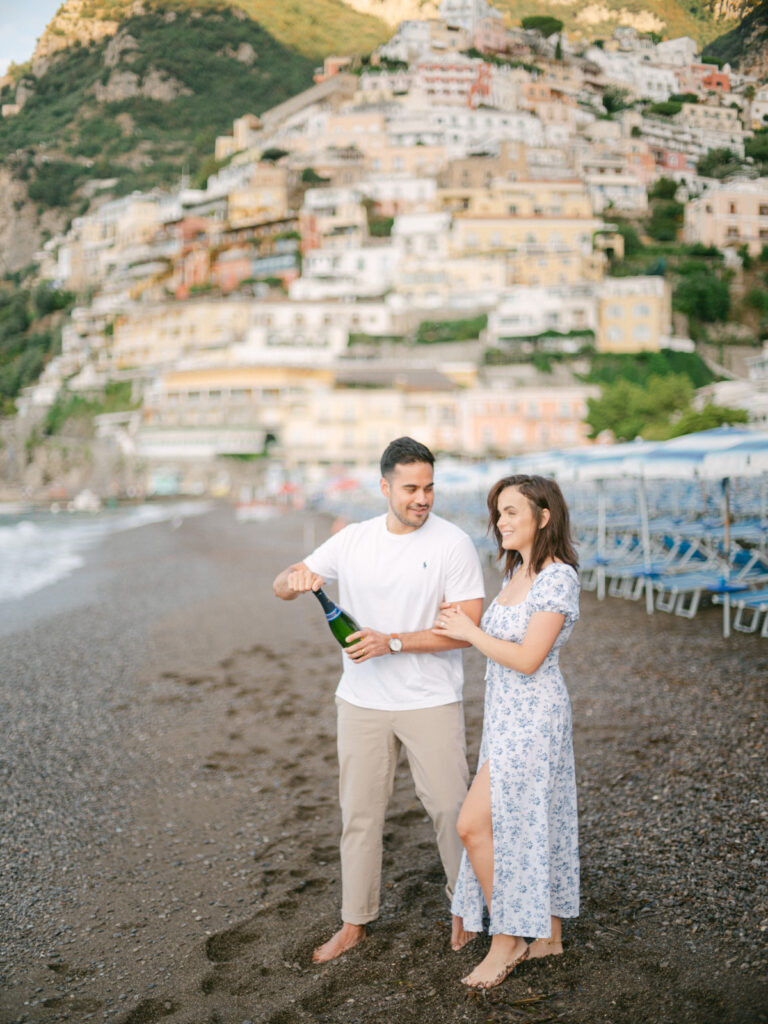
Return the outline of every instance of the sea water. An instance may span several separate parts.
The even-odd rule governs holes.
[[[103,510],[95,513],[39,512],[4,514],[0,505],[0,602],[17,600],[54,583],[81,566],[84,562],[86,552],[111,533],[119,532],[162,521],[180,522],[186,517],[208,511],[211,505],[201,500],[151,504]]]

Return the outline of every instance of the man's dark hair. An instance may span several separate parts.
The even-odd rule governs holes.
[[[434,455],[426,446],[409,437],[405,436],[392,441],[383,452],[380,462],[380,471],[382,476],[389,478],[397,464],[426,463],[433,467],[435,460]]]

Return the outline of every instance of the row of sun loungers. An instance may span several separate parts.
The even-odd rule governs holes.
[[[648,612],[661,611],[692,619],[707,602],[723,606],[723,632],[727,637],[732,629],[742,632],[760,632],[761,636],[768,637],[768,528],[755,523],[735,524],[729,534],[730,545],[726,556],[723,530],[700,523],[675,523],[665,521],[646,530],[646,544],[642,544],[640,523],[619,520],[609,524],[602,538],[592,528],[582,531],[580,542],[582,585],[585,590],[594,590],[601,599],[608,596],[640,601],[644,596]]]

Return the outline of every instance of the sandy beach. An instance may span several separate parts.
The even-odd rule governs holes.
[[[582,618],[561,658],[573,705],[582,854],[582,914],[564,927],[565,956],[523,964],[503,986],[485,995],[468,992],[458,981],[485,952],[485,937],[456,954],[448,948],[449,916],[433,831],[401,763],[386,828],[382,914],[363,943],[336,963],[311,965],[311,949],[338,927],[339,881],[334,702],[340,655],[315,601],[278,602],[270,592],[274,574],[329,534],[329,519],[296,512],[265,522],[238,523],[225,505],[205,515],[115,534],[90,553],[83,569],[42,591],[0,609],[0,1023],[114,1021],[120,1024],[431,1024],[562,1021],[571,1024],[757,1024],[768,1020],[768,863],[766,821],[768,641],[752,634],[721,638],[719,609],[707,608],[693,621],[646,612],[633,603],[582,595]],[[480,739],[484,660],[471,651],[465,655],[467,732],[473,768]],[[488,595],[498,589],[498,573],[488,568]]]

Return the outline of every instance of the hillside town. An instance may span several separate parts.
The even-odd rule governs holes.
[[[390,40],[365,60],[327,58],[310,89],[257,116],[246,111],[216,143],[214,169],[201,188],[184,179],[174,193],[137,193],[94,205],[37,254],[41,276],[82,296],[63,329],[62,350],[18,401],[18,417],[35,420],[63,390],[87,396],[111,381],[131,382],[133,408],[97,417],[97,431],[127,458],[189,474],[221,454],[249,459],[270,451],[288,467],[368,464],[392,437],[407,431],[437,450],[473,458],[587,444],[586,403],[598,388],[579,379],[578,362],[556,361],[543,372],[537,357],[561,353],[576,356],[586,344],[603,354],[695,350],[682,319],[673,316],[670,284],[663,274],[612,275],[626,238],[612,218],[647,215],[650,191],[659,179],[672,180],[685,207],[682,241],[720,249],[733,264],[768,248],[768,178],[748,174],[720,179],[700,175],[696,164],[713,149],[745,157],[745,142],[768,123],[768,87],[701,59],[694,39],[657,41],[628,27],[576,54],[565,34],[506,27],[501,13],[483,0],[444,0],[437,19],[402,22]],[[752,424],[768,423],[768,353],[756,349],[744,378],[714,385],[719,403],[747,410]]]

